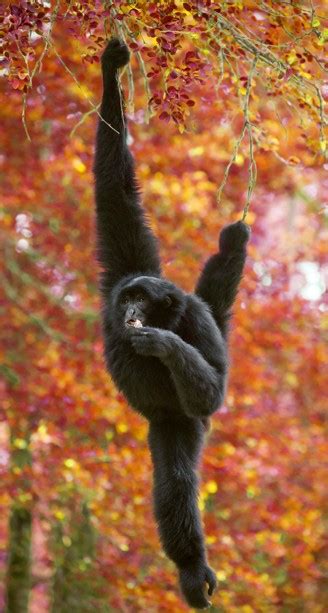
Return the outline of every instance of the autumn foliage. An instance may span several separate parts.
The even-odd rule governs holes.
[[[106,38],[113,32],[126,39],[133,53],[132,69],[122,76],[130,119],[131,139],[147,213],[160,241],[166,276],[191,291],[202,263],[215,249],[220,227],[245,215],[253,231],[246,271],[235,310],[231,334],[231,375],[225,405],[213,420],[203,464],[200,505],[203,510],[210,559],[220,583],[212,611],[252,613],[274,611],[324,613],[328,609],[327,569],[327,439],[326,435],[327,383],[327,240],[328,162],[326,156],[328,80],[327,75],[328,15],[325,0],[307,3],[234,1],[144,2],[27,2],[2,7],[2,97],[0,130],[4,148],[0,156],[2,191],[1,240],[5,257],[1,259],[3,303],[1,310],[1,421],[0,571],[4,578],[0,609],[7,598],[8,611],[32,611],[116,611],[187,612],[178,593],[173,568],[161,552],[151,510],[151,470],[146,423],[132,411],[110,381],[103,364],[94,240],[92,158],[101,83],[98,60]]]

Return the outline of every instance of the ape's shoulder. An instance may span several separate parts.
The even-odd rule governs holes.
[[[192,332],[192,334],[200,337],[203,335],[215,335],[221,334],[211,312],[211,310],[207,303],[194,294],[186,294],[186,306],[183,321],[184,327]]]
[[[195,294],[191,293],[192,294],[186,294],[186,316],[192,319],[199,318],[203,318],[207,320],[212,319],[214,324],[215,323],[212,316],[210,308],[206,302]]]

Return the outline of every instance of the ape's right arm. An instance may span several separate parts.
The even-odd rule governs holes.
[[[140,204],[134,168],[134,161],[126,142],[127,130],[118,81],[118,69],[129,62],[129,52],[127,46],[118,39],[112,39],[108,44],[102,57],[103,84],[104,88],[97,134],[94,170],[96,182],[95,192],[96,198],[98,245],[98,258],[104,270],[104,279],[106,288],[110,288],[124,276],[137,273],[159,275],[161,270],[156,241],[145,221],[143,211]]]

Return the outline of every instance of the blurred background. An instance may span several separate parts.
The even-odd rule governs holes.
[[[323,613],[328,610],[327,559],[327,341],[328,161],[325,157],[327,78],[325,53],[328,27],[324,1],[298,8],[283,2],[203,3],[94,2],[49,4],[24,2],[3,9],[4,46],[2,59],[1,150],[1,182],[2,304],[1,308],[0,539],[0,608],[11,613],[75,612],[187,612],[179,594],[174,568],[161,551],[151,508],[152,471],[146,440],[147,424],[127,406],[105,372],[100,328],[95,245],[92,162],[97,113],[101,92],[99,55],[109,31],[124,36],[133,51],[132,70],[123,76],[130,120],[131,140],[147,214],[160,243],[166,276],[191,292],[203,263],[216,249],[220,228],[241,218],[251,195],[247,222],[253,227],[248,260],[231,327],[231,374],[224,408],[214,416],[203,460],[199,504],[203,513],[210,563],[217,571],[220,588],[213,600],[213,611],[230,613],[275,612]]]

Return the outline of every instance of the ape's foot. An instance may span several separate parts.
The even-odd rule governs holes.
[[[210,607],[211,603],[205,595],[206,587],[206,583],[208,586],[207,592],[210,597],[216,588],[217,584],[216,576],[213,570],[208,566],[202,563],[198,565],[194,565],[182,568],[179,569],[180,584],[182,592],[189,606],[200,609],[204,609]]]
[[[112,38],[108,43],[102,55],[101,60],[103,71],[110,69],[110,68],[116,70],[122,67],[128,63],[130,58],[130,54],[129,50],[127,46],[124,42],[117,38]]]
[[[248,241],[250,236],[251,231],[249,226],[242,221],[238,221],[223,228],[220,235],[219,241],[220,251],[224,253],[232,252],[238,250],[243,249]]]

